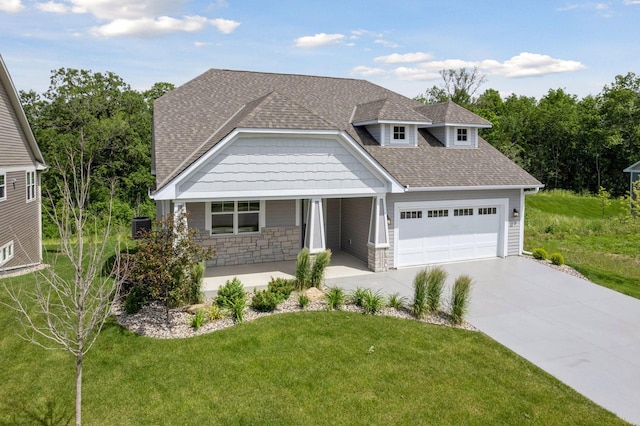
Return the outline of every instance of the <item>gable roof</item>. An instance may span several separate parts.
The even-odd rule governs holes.
[[[5,88],[9,101],[18,120],[21,129],[27,141],[30,152],[34,161],[37,161],[39,169],[46,169],[47,167],[46,163],[38,146],[23,109],[18,93],[14,85],[7,68],[1,55],[0,56],[0,82]]]
[[[439,103],[419,106],[415,109],[425,115],[431,117],[434,125],[439,124],[463,124],[482,127],[491,127],[491,123],[483,118],[451,101]]]
[[[632,165],[624,169],[623,172],[627,172],[629,173],[636,172],[640,171],[640,160]]]
[[[426,131],[420,131],[416,148],[381,147],[365,128],[355,124],[371,121],[400,121],[427,124],[434,122],[477,125],[481,127],[490,126],[489,122],[453,103],[425,105],[384,88],[363,80],[339,78],[212,69],[157,99],[154,105],[154,169],[159,190],[200,158],[236,129],[330,130],[342,132],[366,150],[378,164],[405,186],[494,186],[499,185],[542,186],[539,182],[488,144],[482,142],[477,149],[459,149],[445,148]]]

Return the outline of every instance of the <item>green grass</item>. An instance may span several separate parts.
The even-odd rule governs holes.
[[[567,264],[573,267],[596,283],[636,298],[640,297],[640,218],[632,218],[628,213],[629,206],[621,200],[612,200],[612,205],[604,210],[604,218],[600,200],[590,196],[581,196],[564,191],[549,191],[526,196],[525,239],[525,250],[531,251],[538,247],[545,248],[549,253],[560,252],[564,255]]]
[[[345,312],[316,311],[272,316],[199,337],[179,340],[159,340],[138,336],[110,321],[85,359],[83,419],[86,425],[205,424],[562,424],[625,424],[622,421],[483,334],[407,320]],[[0,311],[0,370],[3,376],[0,391],[0,424],[44,424],[51,419],[73,420],[74,359],[66,353],[42,350],[16,337],[14,314],[3,307]],[[32,286],[33,277],[29,275],[12,279],[12,285]],[[0,298],[6,301],[6,294],[0,290]]]

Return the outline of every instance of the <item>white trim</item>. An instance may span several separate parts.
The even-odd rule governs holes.
[[[3,187],[3,193],[4,194],[0,195],[0,201],[4,201],[7,200],[7,177],[5,172],[0,171],[0,175],[3,179],[2,185],[0,185],[0,187]]]
[[[640,171],[640,161],[639,161],[624,169],[623,172],[631,173],[634,172]]]
[[[400,210],[415,209],[425,209],[446,208],[467,207],[498,206],[498,212],[500,225],[498,239],[499,243],[498,248],[498,257],[506,257],[508,252],[509,198],[498,198],[496,199],[449,200],[419,201],[396,202],[394,206],[394,248],[393,263],[394,267],[398,267],[399,259],[399,234]]]
[[[197,171],[207,163],[218,153],[236,140],[241,135],[292,135],[338,137],[337,141],[341,140],[344,147],[357,156],[368,169],[383,180],[386,185],[379,190],[367,188],[362,191],[346,190],[334,190],[325,195],[324,190],[309,191],[289,190],[277,191],[267,190],[242,193],[241,197],[250,197],[261,198],[273,196],[297,196],[305,198],[328,195],[340,195],[345,196],[351,193],[360,194],[395,193],[404,191],[403,186],[388,172],[365,150],[346,132],[337,130],[307,130],[285,129],[253,129],[237,128],[179,174],[164,185],[149,197],[155,200],[176,199],[187,199],[193,195],[186,195],[182,198],[178,193],[177,188],[183,181]],[[216,192],[218,193],[203,193],[202,198],[212,198],[229,197],[228,193]]]
[[[25,174],[26,199],[27,204],[37,200],[37,182],[36,178],[37,174],[35,170],[31,171],[26,171]],[[30,184],[29,182],[29,177],[30,173],[32,177]],[[29,196],[33,193],[32,197]]]
[[[302,199],[296,197],[295,202],[295,226],[301,226],[301,217]]]
[[[377,124],[397,124],[425,126],[429,126],[433,123],[429,121],[420,121],[398,120],[387,120],[385,119],[379,120],[370,120],[350,123],[354,126],[363,126]]]
[[[0,166],[0,173],[22,172],[23,171],[37,171],[38,167],[33,165],[30,165],[26,166],[12,166],[10,167]]]
[[[458,127],[479,128],[490,128],[493,126],[490,124],[473,124],[467,123],[447,122],[439,122],[437,123],[433,123],[427,127]]]
[[[205,230],[209,231],[209,236],[214,237],[223,237],[238,236],[258,234],[262,232],[262,229],[266,227],[266,200],[254,199],[248,200],[241,200],[237,199],[229,200],[222,200],[218,199],[204,202],[205,206]],[[216,234],[212,233],[212,215],[214,214],[211,210],[211,204],[217,202],[234,202],[234,208],[233,212],[222,212],[221,215],[228,214],[232,214],[232,221],[233,233]],[[245,201],[259,202],[258,219],[258,230],[251,232],[238,232],[238,215],[246,213],[256,213],[255,211],[245,212],[238,212],[238,203]]]
[[[521,189],[520,194],[520,201],[519,224],[520,227],[519,232],[519,255],[522,255],[524,248],[524,229],[525,207],[525,194],[524,189]]]
[[[0,266],[4,265],[12,259],[13,259],[14,255],[14,241],[12,240],[0,247]],[[5,256],[5,253],[9,253]]]
[[[541,188],[545,186],[543,183],[539,185],[498,185],[476,186],[461,186],[435,187],[411,187],[407,186],[406,189],[407,192],[421,192],[444,191],[457,191],[480,190],[491,190],[514,189],[537,189]]]

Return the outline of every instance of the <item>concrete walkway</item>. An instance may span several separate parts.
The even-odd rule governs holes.
[[[468,321],[491,337],[556,377],[595,402],[626,420],[640,425],[640,301],[556,270],[523,257],[504,258],[442,265],[449,274],[449,285],[459,274],[469,274],[475,281]],[[397,292],[411,300],[413,291],[412,280],[419,268],[405,268],[384,273],[332,278],[326,280],[327,285],[353,289],[359,286],[380,290],[388,294]]]

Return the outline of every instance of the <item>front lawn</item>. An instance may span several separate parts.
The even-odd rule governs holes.
[[[544,248],[550,253],[558,251],[564,255],[566,262],[594,282],[628,295],[640,299],[640,222],[640,218],[629,218],[629,205],[616,199],[603,211],[600,199],[592,196],[581,196],[565,191],[550,191],[526,196],[525,233],[525,250],[531,251],[538,247]]]
[[[481,333],[431,325],[415,321],[343,312],[317,312],[275,315],[199,337],[177,340],[157,340],[133,334],[110,321],[85,360],[83,419],[86,424],[132,425],[157,424],[419,424],[626,424],[619,419]],[[3,306],[0,310],[0,341],[2,381],[0,388],[0,424],[65,424],[54,420],[72,420],[74,399],[74,360],[66,353],[41,350],[14,335],[16,324],[13,314]],[[10,279],[14,285],[30,286],[33,276]],[[0,290],[0,299],[7,301],[6,294]]]

